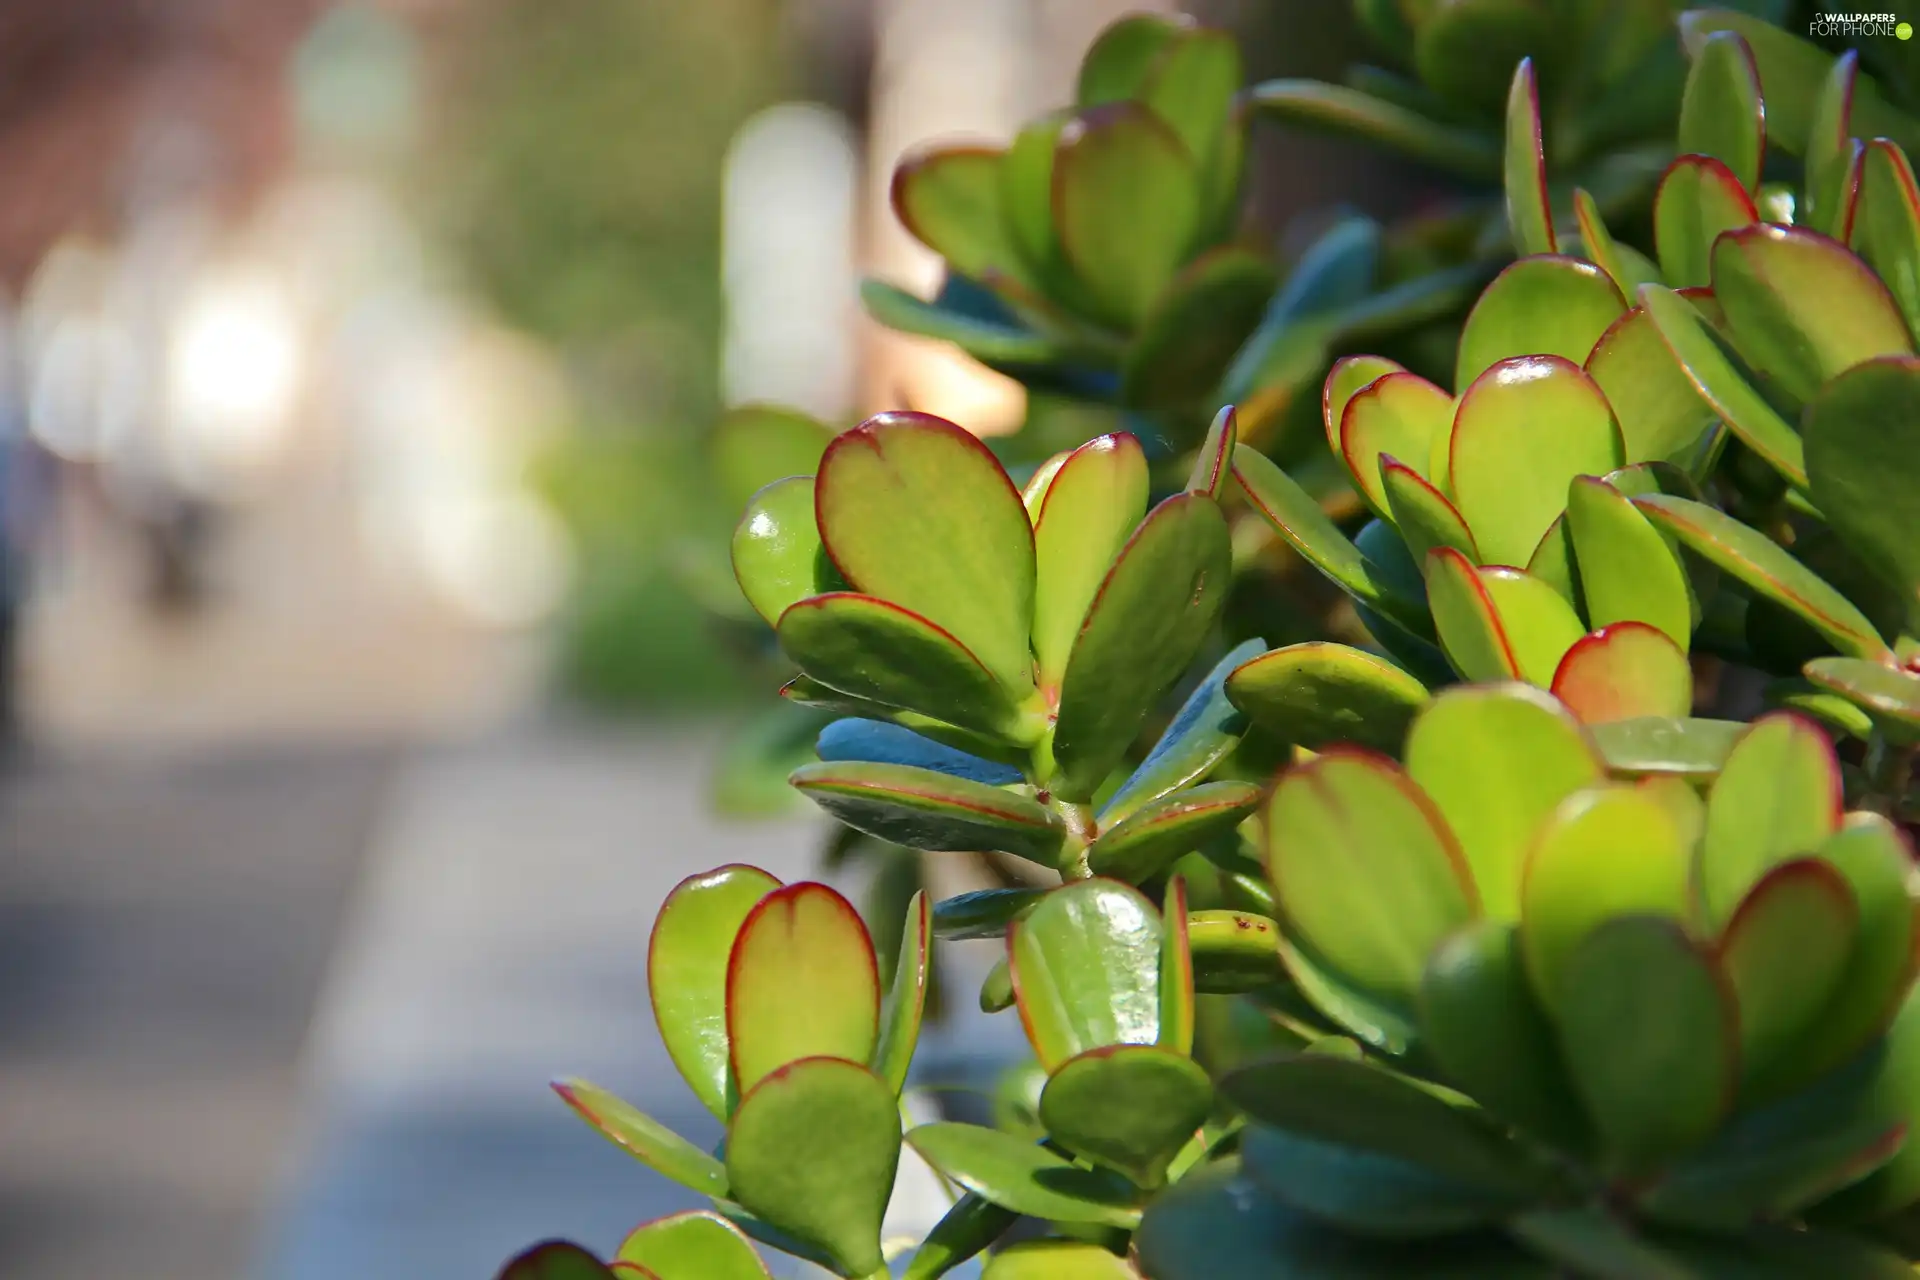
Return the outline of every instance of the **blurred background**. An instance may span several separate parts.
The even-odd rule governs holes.
[[[774,687],[738,639],[724,547],[737,505],[711,459],[709,428],[724,406],[770,399],[839,422],[910,403],[993,433],[1021,420],[1021,389],[943,348],[881,333],[858,313],[863,273],[930,291],[939,267],[886,212],[886,179],[903,150],[934,137],[1007,138],[1023,119],[1070,99],[1075,64],[1094,32],[1140,0],[13,0],[0,6],[0,1243],[0,1273],[16,1280],[487,1276],[517,1246],[561,1233],[609,1250],[624,1229],[685,1199],[590,1133],[545,1092],[548,1077],[579,1070],[699,1137],[711,1127],[664,1061],[644,999],[644,951],[652,910],[682,875],[737,859],[797,877],[812,868],[819,829],[742,764],[792,746],[730,729]],[[1299,236],[1298,210],[1394,196],[1386,171],[1328,141],[1263,136],[1256,174],[1257,214],[1276,237]],[[1356,45],[1343,4],[1220,0],[1195,11],[1246,35],[1251,77],[1337,73]],[[999,1030],[949,1031],[941,1053],[992,1055]]]

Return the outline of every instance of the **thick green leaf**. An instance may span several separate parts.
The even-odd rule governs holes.
[[[955,146],[925,150],[900,163],[893,172],[890,201],[899,220],[917,239],[943,257],[955,272],[979,281],[993,272],[1012,274],[1017,280],[1025,277],[1022,261],[1011,242],[1002,199],[1002,166],[1006,155],[1001,149],[977,146]]]
[[[1276,923],[1268,917],[1244,911],[1214,909],[1189,913],[1187,925],[1189,946],[1199,988],[1210,993],[1234,993],[1270,987],[1280,976],[1280,932]]]
[[[1690,915],[1692,893],[1690,853],[1674,815],[1658,796],[1638,786],[1612,784],[1587,789],[1564,802],[1538,831],[1525,866],[1521,894],[1521,938],[1529,975],[1542,1002],[1553,1009],[1564,1009],[1567,972],[1585,941],[1609,920],[1630,914],[1682,919]]]
[[[1566,256],[1540,255],[1521,259],[1504,269],[1484,290],[1468,316],[1460,339],[1455,378],[1455,391],[1464,394],[1471,383],[1497,362],[1521,356],[1556,355],[1577,365],[1583,363],[1602,334],[1628,307],[1612,279],[1594,263]]]
[[[868,315],[881,324],[904,333],[949,342],[986,363],[1010,366],[1044,366],[1086,355],[1085,344],[1068,343],[1059,338],[997,320],[985,319],[928,301],[885,282],[868,279],[861,283],[861,301]]]
[[[1502,361],[1489,368],[1461,397],[1450,442],[1449,480],[1454,503],[1472,531],[1483,557],[1491,564],[1524,565],[1565,506],[1567,486],[1576,475],[1602,475],[1624,464],[1622,436],[1603,393],[1578,365],[1554,356],[1530,356]]]
[[[909,847],[943,851],[1002,851],[1051,867],[1056,864],[1065,830],[1058,816],[1044,805],[1016,792],[911,766],[853,762],[824,762],[802,767],[791,776],[791,784],[843,822],[876,837]]]
[[[1627,621],[1608,624],[1575,643],[1563,658],[1553,678],[1551,690],[1583,723],[1594,724],[1653,716],[1684,716],[1693,708],[1692,672],[1685,653],[1662,632],[1643,622]]]
[[[717,1214],[703,1211],[678,1214],[641,1225],[627,1236],[616,1253],[615,1262],[632,1264],[671,1280],[768,1280],[769,1273],[741,1230]]]
[[[1920,327],[1920,190],[1907,155],[1896,145],[1882,137],[1865,144],[1861,184],[1850,245],[1889,288],[1911,332]]]
[[[1147,806],[1118,824],[1103,831],[1086,852],[1092,873],[1138,884],[1159,875],[1177,858],[1238,827],[1259,805],[1261,789],[1249,783],[1223,780],[1181,790]]]
[[[1045,1239],[1025,1242],[995,1253],[981,1280],[1138,1280],[1138,1275],[1125,1260],[1098,1244],[1056,1239]]]
[[[1719,1280],[1805,1280],[1843,1276],[1851,1280],[1909,1280],[1913,1266],[1899,1255],[1850,1235],[1771,1224],[1750,1228],[1742,1235],[1675,1234],[1663,1239],[1663,1247],[1701,1274]]]
[[[1425,10],[1415,26],[1414,65],[1422,82],[1454,103],[1478,113],[1496,114],[1505,98],[1512,67],[1528,54],[1552,52],[1554,40],[1567,38],[1546,10],[1505,0],[1457,0],[1453,3]]]
[[[1568,527],[1576,554],[1587,620],[1596,629],[1618,622],[1644,623],[1663,633],[1684,654],[1691,642],[1694,610],[1693,593],[1682,562],[1663,536],[1624,494],[1592,475],[1574,478],[1568,492]],[[1683,714],[1690,708],[1683,706],[1674,710],[1648,711],[1640,714]]]
[[[1866,264],[1832,240],[1807,230],[1761,223],[1723,235],[1712,252],[1712,284],[1740,350],[1769,374],[1785,392],[1802,402],[1812,399],[1822,383],[1861,362],[1881,355],[1913,355],[1913,342],[1890,293]]]
[[[1642,286],[1638,299],[1660,336],[1702,398],[1738,438],[1796,487],[1804,489],[1807,481],[1799,436],[1746,378],[1723,349],[1708,322],[1689,299],[1655,285]]]
[[[1331,642],[1317,641],[1288,646],[1262,654],[1236,668],[1225,682],[1226,696],[1255,723],[1276,736],[1313,751],[1346,741],[1396,754],[1414,717],[1429,699],[1425,687],[1401,668],[1363,651]]]
[[[1758,190],[1767,135],[1759,72],[1750,46],[1737,31],[1712,32],[1695,51],[1682,98],[1678,131],[1678,148],[1681,152],[1712,156],[1723,162],[1747,191]]]
[[[1843,52],[1824,77],[1817,97],[1804,155],[1805,197],[1800,220],[1816,231],[1845,240],[1849,237],[1843,227],[1851,215],[1851,195],[1847,180],[1855,142],[1851,114],[1857,89],[1859,55],[1857,49]]]
[[[557,1080],[552,1086],[562,1100],[601,1134],[652,1169],[698,1193],[722,1198],[730,1194],[727,1172],[716,1159],[614,1095],[583,1079]]]
[[[1423,562],[1427,553],[1437,547],[1452,547],[1477,564],[1480,554],[1472,534],[1458,510],[1444,494],[1415,470],[1392,457],[1382,457],[1380,472],[1390,517],[1414,558]]]
[[[1329,1022],[1350,1032],[1357,1040],[1382,1052],[1396,1056],[1406,1054],[1417,1042],[1418,1030],[1407,1001],[1391,1003],[1358,988],[1314,954],[1275,929],[1276,943],[1284,969],[1307,1002]]]
[[[555,1240],[540,1243],[511,1259],[500,1272],[496,1280],[609,1280],[617,1274],[586,1250],[568,1242]]]
[[[1204,165],[1218,146],[1243,77],[1239,42],[1228,31],[1192,26],[1160,53],[1142,81],[1136,96],[1170,127],[1188,154]]]
[[[1087,1050],[1118,1044],[1154,1044],[1159,1036],[1159,973],[1162,924],[1152,903],[1135,888],[1110,880],[1097,878],[1072,882],[1050,892],[1025,918],[1008,927],[1007,945],[1012,981],[1024,1027],[1038,1059],[1049,1071]]]
[[[862,1065],[825,1056],[792,1062],[772,1074],[745,1096],[729,1127],[725,1159],[734,1199],[762,1221],[831,1257],[845,1276],[868,1276],[884,1269],[880,1245],[881,1222],[894,1184],[900,1150],[900,1113],[892,1089]],[[808,997],[797,998],[803,1010]]]
[[[903,1276],[903,1280],[933,1280],[986,1249],[1013,1225],[1020,1216],[972,1192],[967,1192],[959,1198],[919,1245]]]
[[[1004,888],[979,890],[943,899],[932,906],[931,922],[934,935],[948,941],[1003,937],[1009,922],[1024,916],[1046,893],[1042,889]]]
[[[1662,337],[1647,309],[1636,306],[1615,322],[1597,342],[1584,368],[1606,396],[1622,432],[1624,458],[1632,462],[1665,461],[1691,471],[1701,466],[1720,430],[1718,419]]]
[[[822,548],[814,517],[814,480],[809,476],[795,476],[773,482],[753,495],[731,538],[732,569],[742,592],[757,613],[772,625],[789,606],[821,590]]]
[[[834,720],[819,732],[814,751],[821,761],[895,764],[930,770],[966,780],[997,786],[1013,785],[1023,780],[1020,771],[1009,765],[970,754],[889,721],[851,717]]]
[[[1906,1122],[1911,1135],[1920,1119],[1920,996],[1910,990],[1896,1011],[1873,1069],[1873,1102],[1882,1113]],[[1822,1213],[1826,1219],[1843,1222],[1871,1222],[1920,1202],[1920,1144],[1909,1141],[1889,1162],[1836,1198]]]
[[[1012,1134],[963,1123],[942,1122],[918,1126],[907,1135],[907,1141],[942,1174],[988,1201],[1018,1213],[1056,1222],[1131,1229],[1140,1222],[1137,1191],[1110,1174],[1078,1167],[1065,1158]]]
[[[1184,493],[1165,499],[1135,530],[1100,585],[1073,646],[1062,683],[1052,746],[1058,773],[1049,781],[1056,796],[1080,802],[1089,799],[1130,747],[1152,705],[1186,669],[1208,635],[1224,603],[1231,577],[1231,545],[1225,518],[1218,504],[1203,495]]]
[[[1040,1100],[1040,1118],[1051,1136],[1077,1155],[1118,1172],[1141,1188],[1152,1189],[1163,1185],[1169,1164],[1206,1120],[1213,1104],[1213,1089],[1206,1071],[1190,1058],[1159,1046],[1121,1045],[1091,1050],[1060,1065],[1052,1074]]]
[[[1515,919],[1520,907],[1521,871],[1528,846],[1541,824],[1569,795],[1604,780],[1604,766],[1591,742],[1565,709],[1539,690],[1520,684],[1501,684],[1444,690],[1414,724],[1404,749],[1407,773],[1434,805],[1459,844],[1486,914],[1496,919]]]
[[[1238,744],[1246,729],[1246,718],[1228,699],[1224,684],[1232,672],[1265,649],[1265,642],[1256,638],[1243,642],[1222,658],[1193,690],[1141,764],[1099,810],[1098,818],[1103,827],[1117,824],[1156,800],[1201,779]]]
[[[790,477],[814,475],[826,447],[838,430],[798,410],[773,404],[753,403],[729,408],[714,426],[712,436],[715,471],[723,486],[725,500],[734,508],[744,507],[757,492],[773,482]]]
[[[1717,1128],[1731,1105],[1738,1069],[1738,1044],[1731,996],[1714,965],[1675,921],[1625,914],[1599,924],[1565,958],[1553,1007],[1565,1058],[1612,1169],[1625,1175],[1644,1172],[1701,1141]]]
[[[1602,268],[1620,291],[1623,297],[1629,297],[1640,282],[1626,269],[1626,259],[1608,229],[1592,196],[1585,189],[1575,188],[1573,204],[1580,241],[1581,254]]]
[[[1148,479],[1145,455],[1136,436],[1122,433],[1095,438],[1072,452],[1051,477],[1033,527],[1036,573],[1032,629],[1033,648],[1042,687],[1056,688],[1064,673],[1075,640],[1114,559],[1146,511]]]
[[[1356,600],[1422,639],[1432,635],[1432,621],[1423,603],[1392,583],[1383,567],[1362,553],[1323,512],[1318,504],[1300,485],[1264,456],[1244,444],[1235,449],[1233,475],[1253,506],[1308,563]]]
[[[924,889],[914,894],[907,908],[898,958],[894,967],[891,986],[884,1000],[872,1065],[874,1070],[898,1095],[905,1087],[925,1012],[931,968],[932,923],[930,908]]]
[[[1613,774],[1626,777],[1672,777],[1705,781],[1717,774],[1746,726],[1744,722],[1672,717],[1640,717],[1588,726],[1590,733]]]
[[[995,1013],[1013,1007],[1015,1003],[1015,993],[1012,983],[1011,970],[1007,960],[1003,956],[990,970],[982,981],[978,999],[978,1006],[983,1013]]]
[[[1848,600],[1768,538],[1708,505],[1669,495],[1659,494],[1634,497],[1634,504],[1656,524],[1716,566],[1744,582],[1750,589],[1798,615],[1843,653],[1878,660],[1889,652],[1868,619]]]
[[[1484,681],[1518,678],[1543,687],[1549,685],[1562,657],[1584,632],[1569,602],[1547,582],[1508,567],[1475,568],[1451,548],[1440,548],[1428,553],[1426,573],[1429,598],[1442,645],[1454,666],[1470,679]]]
[[[1540,103],[1536,76],[1531,58],[1521,58],[1512,78],[1505,109],[1504,186],[1508,226],[1517,256],[1558,253],[1548,189],[1546,163],[1541,133]]]
[[[1167,410],[1188,409],[1207,399],[1267,307],[1275,286],[1274,266],[1266,256],[1239,245],[1224,245],[1207,252],[1180,269],[1141,319],[1139,330],[1122,363],[1121,400],[1128,405]]]
[[[1368,355],[1346,355],[1333,362],[1323,382],[1321,395],[1322,417],[1330,448],[1337,456],[1342,452],[1341,435],[1346,407],[1357,394],[1378,379],[1392,373],[1405,373],[1404,367],[1383,357]]]
[[[1817,659],[1806,664],[1805,671],[1810,681],[1845,698],[1851,704],[1865,710],[1875,724],[1894,744],[1909,745],[1920,740],[1920,676],[1864,660],[1834,657]]]
[[[1845,878],[1857,907],[1858,934],[1843,973],[1794,1052],[1755,1084],[1760,1091],[1781,1093],[1817,1077],[1851,1058],[1880,1032],[1897,1009],[1915,973],[1916,908],[1908,884],[1914,859],[1912,848],[1898,828],[1879,814],[1861,812],[1848,815],[1841,828],[1820,847],[1818,858]]]
[[[1808,407],[1804,421],[1810,493],[1837,534],[1904,601],[1906,629],[1920,633],[1920,538],[1915,517],[1920,513],[1920,450],[1914,447],[1913,429],[1920,413],[1920,359],[1900,358],[1873,361],[1844,373],[1820,390]]]
[[[832,1057],[863,1064],[872,1056],[877,1040],[881,996],[877,964],[870,938],[854,907],[827,885],[803,882],[771,891],[752,909],[735,939],[729,961],[726,986],[727,1030],[734,1077],[743,1096],[780,1067],[803,1058]]]
[[[1084,56],[1078,73],[1076,101],[1082,108],[1138,97],[1160,57],[1184,38],[1191,25],[1187,19],[1140,12],[1122,18],[1103,29]]]
[[[1338,1230],[1272,1198],[1244,1172],[1235,1156],[1198,1169],[1155,1199],[1134,1241],[1137,1255],[1146,1272],[1160,1280],[1272,1280],[1276,1277],[1312,1277],[1316,1280],[1387,1280],[1416,1274],[1431,1280],[1548,1280],[1550,1271],[1505,1244],[1479,1235],[1393,1244]]]
[[[1142,104],[1115,102],[1083,113],[1062,128],[1053,166],[1053,209],[1064,254],[1105,319],[1130,328],[1145,317],[1182,262],[1201,218],[1198,175],[1195,163],[1173,130]]]
[[[726,990],[729,959],[735,939],[755,906],[769,893],[781,887],[779,880],[756,868],[735,863],[686,878],[667,896],[656,918],[649,945],[648,986],[658,1027],[671,1059],[700,1101],[724,1122],[735,1102],[726,1018]]]
[[[1830,742],[1814,724],[1790,713],[1772,713],[1757,720],[1733,748],[1710,792],[1699,867],[1700,885],[1708,920],[1717,926],[1726,922],[1759,878],[1778,862],[1816,851],[1839,827],[1842,811],[1841,775]]]
[[[986,766],[964,762],[965,757],[1015,770],[1016,775],[1030,757],[1027,751],[1006,741],[917,712],[852,695],[830,687],[803,674],[779,688],[780,698],[793,706],[867,720],[889,722],[935,744],[952,749],[953,754],[936,758],[923,752],[917,761],[908,761],[904,738],[891,745],[900,763],[916,762],[922,767],[933,767],[962,776],[979,772],[981,780],[993,780]],[[852,730],[843,730],[847,737],[836,741],[847,753],[846,758],[858,758],[855,752],[869,749],[879,753],[889,749],[870,740],[861,741]],[[790,763],[781,769],[783,787],[785,774],[794,764]]]
[[[1237,443],[1237,425],[1235,409],[1230,405],[1222,408],[1216,413],[1190,471],[1186,487],[1188,492],[1202,494],[1216,501],[1222,500],[1230,484],[1232,455]]]
[[[1538,1210],[1518,1216],[1507,1226],[1510,1233],[1540,1255],[1576,1270],[1572,1273],[1600,1280],[1699,1280],[1698,1275],[1642,1237],[1612,1212],[1594,1205],[1574,1208]]]
[[[1838,871],[1814,857],[1781,862],[1763,875],[1733,911],[1718,942],[1719,960],[1735,998],[1739,1022],[1741,1070],[1748,1080],[1770,1068],[1783,1053],[1789,1051],[1833,995],[1856,940],[1860,912],[1847,881]]]
[[[1437,449],[1443,456],[1454,416],[1454,399],[1439,387],[1411,372],[1386,373],[1350,398],[1344,410],[1340,434],[1340,453],[1356,486],[1375,512],[1390,519],[1392,515],[1381,474],[1381,459],[1386,455],[1408,464],[1424,476]]]
[[[1764,91],[1769,137],[1781,150],[1800,155],[1813,129],[1816,100],[1836,55],[1762,18],[1729,8],[1694,10],[1680,17],[1681,34],[1689,51],[1695,53],[1715,31],[1731,30],[1739,33],[1750,43]],[[1920,124],[1888,103],[1875,85],[1862,76],[1856,88],[1852,114],[1853,131],[1862,137],[1887,135],[1908,148],[1920,143]]]
[[[996,459],[976,437],[946,420],[919,413],[886,413],[836,438],[824,455],[816,481],[816,505],[821,539],[841,574],[854,588],[916,612],[954,636],[1017,699],[1032,689],[1032,661],[1028,639],[1034,599],[1034,533],[1016,489]]]
[[[1309,79],[1282,79],[1263,82],[1250,89],[1251,106],[1262,115],[1298,126],[1363,139],[1431,165],[1482,180],[1496,180],[1501,174],[1501,149],[1498,137],[1488,132],[1444,123],[1365,92]]]
[[[1655,195],[1654,218],[1657,254],[1666,284],[1674,288],[1705,286],[1712,279],[1711,252],[1720,233],[1757,222],[1760,215],[1740,177],[1722,161],[1706,155],[1683,155],[1675,159],[1664,174]]]
[[[1359,1060],[1307,1052],[1274,1056],[1230,1071],[1221,1079],[1221,1090],[1254,1120],[1300,1136],[1406,1162],[1429,1172],[1527,1204],[1551,1188],[1551,1177],[1481,1114],[1454,1106],[1403,1078]]]
[[[1390,760],[1341,746],[1285,773],[1272,793],[1266,813],[1267,861],[1271,880],[1290,933],[1303,940],[1343,978],[1380,998],[1405,1005],[1417,988],[1426,957],[1439,940],[1475,915],[1478,907],[1469,871],[1459,846],[1430,800]]]
[[[1176,874],[1169,881],[1163,902],[1163,927],[1160,964],[1159,1025],[1158,1044],[1179,1054],[1192,1055],[1196,1025],[1196,990],[1189,922],[1187,883],[1183,876]]]
[[[1253,1125],[1242,1136],[1240,1150],[1243,1168],[1264,1188],[1284,1202],[1323,1221],[1365,1236],[1425,1239],[1493,1225],[1529,1202],[1514,1194],[1495,1191],[1439,1175],[1419,1165],[1261,1125]]]
[[[782,649],[812,678],[834,690],[889,707],[903,707],[1013,742],[1031,738],[1038,731],[1037,716],[1023,708],[973,653],[951,634],[920,614],[876,597],[835,591],[801,600],[781,614],[776,629]]]
[[[1085,311],[1084,298],[1065,261],[1054,225],[1052,203],[1054,157],[1060,132],[1072,117],[1071,111],[1059,111],[1030,121],[1016,135],[999,163],[999,198],[1007,238],[1025,266],[1024,277],[1038,282],[1046,294],[1075,311]]]
[[[1524,567],[1527,575],[1545,583],[1564,600],[1573,606],[1577,618],[1583,611],[1583,600],[1576,557],[1566,514],[1562,512],[1549,527]]]
[[[1553,1029],[1530,990],[1516,927],[1510,922],[1488,920],[1471,925],[1448,938],[1428,959],[1419,999],[1422,1042],[1447,1079],[1500,1117],[1552,1142],[1577,1148],[1584,1142],[1585,1122],[1569,1088]]]

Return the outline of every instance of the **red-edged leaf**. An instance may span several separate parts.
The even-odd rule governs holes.
[[[1550,690],[1586,724],[1650,716],[1686,716],[1692,705],[1691,673],[1687,657],[1665,634],[1644,622],[1628,621],[1610,624],[1576,642],[1562,659],[1554,675]]]
[[[870,938],[854,906],[827,885],[803,882],[771,892],[757,904],[743,925],[732,949],[727,978],[727,1026],[735,1078],[742,1097],[778,1069],[803,1058],[834,1057],[865,1065],[876,1047],[881,996],[877,963]]]

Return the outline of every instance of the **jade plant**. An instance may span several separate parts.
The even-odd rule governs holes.
[[[1338,361],[1320,397],[1326,443],[1361,515],[1346,521],[1218,411],[1179,472],[1127,431],[1101,434],[1018,475],[956,423],[890,412],[830,439],[751,497],[732,543],[736,582],[798,672],[781,694],[829,719],[791,785],[853,832],[935,858],[975,855],[1022,861],[1032,878],[863,921],[837,890],[734,865],[683,882],[658,913],[647,961],[656,1022],[675,1065],[727,1133],[708,1153],[585,1081],[555,1087],[602,1134],[713,1206],[639,1227],[608,1259],[553,1241],[508,1264],[512,1280],[765,1276],[764,1247],[853,1280],[932,1279],[983,1257],[986,1280],[1238,1280],[1242,1277],[1911,1277],[1920,1249],[1920,878],[1912,839],[1920,808],[1920,188],[1861,61],[1768,29],[1688,16],[1677,153],[1654,185],[1652,253],[1624,253],[1596,199],[1552,185],[1531,62],[1508,78],[1502,168],[1513,252],[1464,321],[1448,387],[1379,356]],[[1019,1022],[1031,1054],[981,1117],[907,1121],[916,1047],[939,942],[996,945],[979,1007]],[[1349,597],[1366,643],[1228,644],[1220,619],[1251,529],[1267,528]],[[889,1238],[886,1206],[909,1151],[951,1190],[951,1210],[920,1240]]]

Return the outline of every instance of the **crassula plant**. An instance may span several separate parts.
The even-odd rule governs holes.
[[[610,1259],[551,1242],[508,1264],[512,1280],[765,1276],[754,1241],[853,1280],[932,1279],[982,1256],[987,1280],[1240,1280],[1255,1277],[1911,1277],[1920,1249],[1920,886],[1912,839],[1920,798],[1920,195],[1902,147],[1877,133],[1892,112],[1851,55],[1694,20],[1678,146],[1653,195],[1654,252],[1625,254],[1583,192],[1559,200],[1547,174],[1531,63],[1514,68],[1504,113],[1507,222],[1519,257],[1490,281],[1463,326],[1450,388],[1374,356],[1340,361],[1321,396],[1326,440],[1362,510],[1346,521],[1216,412],[1190,467],[1170,474],[1134,435],[1114,431],[1051,457],[1020,482],[960,426],[918,413],[886,413],[826,442],[809,474],[780,478],[752,496],[732,543],[736,581],[798,671],[783,696],[834,716],[791,783],[850,829],[936,857],[970,852],[1023,860],[1043,887],[978,890],[864,922],[835,889],[729,866],[682,883],[658,914],[648,959],[655,1017],[672,1059],[727,1135],[708,1153],[583,1081],[557,1088],[604,1135],[714,1207],[640,1227]],[[957,938],[999,945],[979,1005],[1019,1021],[1032,1056],[989,1124],[902,1120],[935,949]],[[1349,596],[1369,642],[1227,646],[1218,633],[1226,588],[1264,526]],[[952,1189],[952,1210],[921,1240],[884,1239],[886,1204],[908,1147]]]

